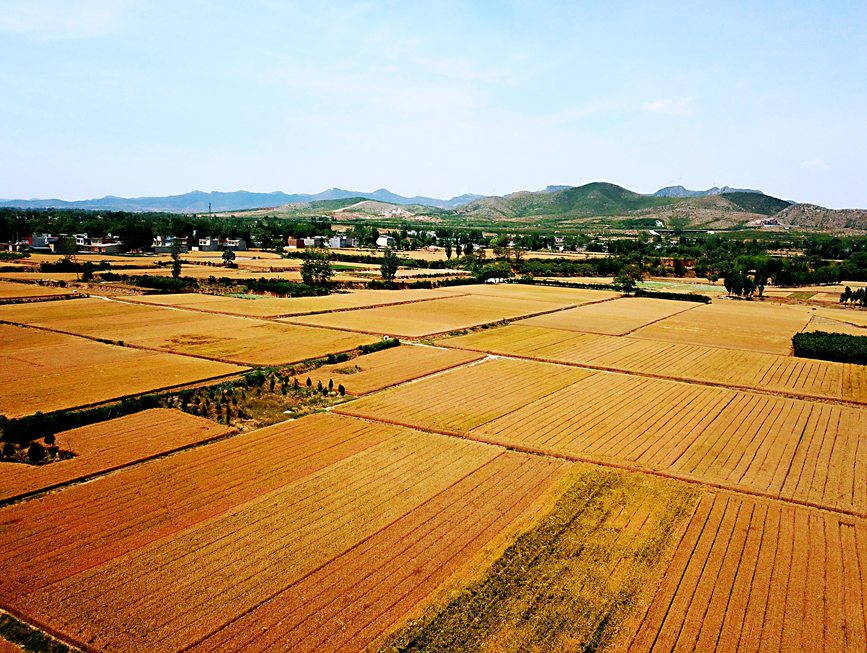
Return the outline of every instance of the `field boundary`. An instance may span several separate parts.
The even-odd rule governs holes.
[[[606,366],[572,362],[545,357],[533,357],[515,354],[501,354],[485,349],[475,349],[467,347],[448,345],[453,348],[468,351],[483,352],[496,357],[501,358],[548,363],[598,371],[617,373],[633,376],[727,389],[731,389],[758,394],[823,403],[862,408],[867,404],[867,399],[863,402],[839,398],[777,390],[717,382],[704,379],[697,379],[686,377],[670,376]]]
[[[504,455],[505,451],[500,451],[497,455],[462,476],[430,497],[420,503],[409,511],[391,521],[335,555],[288,584],[274,592],[243,612],[234,616],[223,624],[193,641],[179,650],[180,653],[190,650],[232,623],[248,615],[286,591],[327,566],[336,560],[359,547],[413,511],[418,510],[463,481],[470,476]]]
[[[469,293],[464,293],[440,297],[425,298],[386,303],[382,303],[353,307],[344,307],[299,313],[277,314],[261,317],[223,311],[203,309],[180,305],[172,305],[104,297],[96,295],[93,296],[113,301],[141,305],[221,315],[232,317],[242,317],[272,321],[279,320],[286,324],[288,318],[337,313],[376,308],[395,306],[428,302],[451,297],[460,297],[469,295]],[[275,296],[262,295],[263,298],[282,299],[289,299]],[[213,293],[198,293],[204,295],[230,297]],[[152,294],[146,296],[156,296]],[[306,324],[302,326],[312,326]]]
[[[832,507],[812,501],[778,495],[772,493],[701,479],[695,477],[617,462],[612,460],[564,453],[546,449],[523,446],[513,443],[506,443],[493,438],[467,433],[455,432],[423,426],[409,424],[399,421],[357,413],[336,406],[332,409],[335,413],[374,423],[378,423],[396,426],[484,443],[520,453],[555,458],[573,462],[590,464],[689,483],[697,486],[789,504],[815,509],[860,519],[867,519],[867,514],[845,508]]]
[[[0,508],[38,498],[42,496],[71,486],[78,485],[131,468],[186,451],[205,446],[224,440],[232,438],[242,434],[237,428],[233,428],[230,432],[217,435],[207,439],[159,452],[124,463],[69,479],[54,484],[6,498],[0,499]]]

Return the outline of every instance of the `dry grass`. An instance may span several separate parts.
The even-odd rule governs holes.
[[[521,300],[550,301],[559,304],[572,304],[577,305],[619,297],[618,293],[601,290],[593,290],[536,285],[516,284],[478,284],[446,288],[442,291],[457,294],[469,294],[493,297],[500,297]]]
[[[50,296],[62,297],[70,295],[71,291],[60,288],[45,287],[34,284],[27,284],[7,282],[0,281],[0,299],[19,299],[37,297],[52,297]]]
[[[9,325],[0,325],[0,408],[0,414],[13,417],[76,407],[244,371],[238,366],[163,353],[138,350],[99,343],[71,336]],[[66,308],[86,299],[73,302],[61,302]],[[42,303],[30,305],[27,309],[49,305]]]

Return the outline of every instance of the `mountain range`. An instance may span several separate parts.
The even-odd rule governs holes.
[[[0,200],[0,207],[27,208],[60,208],[141,212],[153,211],[186,213],[221,212],[265,208],[327,200],[338,200],[352,198],[363,198],[400,205],[413,205],[428,206],[443,209],[457,209],[477,200],[489,199],[482,195],[466,194],[446,199],[421,196],[405,197],[383,188],[370,192],[346,190],[338,188],[332,188],[315,194],[301,193],[289,194],[279,191],[267,193],[258,193],[241,190],[232,192],[212,192],[194,191],[180,195],[128,198],[109,195],[101,198],[72,201],[57,199],[18,199]],[[681,186],[673,186],[661,189],[649,197],[686,198],[740,192],[761,194],[761,191],[731,188],[727,186],[700,191],[688,190]],[[550,185],[538,193],[553,194],[574,188],[567,185]],[[531,191],[519,191],[503,197],[508,198],[524,196]]]

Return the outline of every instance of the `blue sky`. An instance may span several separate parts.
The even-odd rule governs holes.
[[[697,189],[722,184],[759,188],[779,197],[834,207],[867,207],[867,2],[797,2],[347,2],[100,0],[3,0],[0,23],[0,197],[55,197],[74,199],[111,194],[129,196],[175,194],[195,189],[314,192],[333,186],[369,191],[383,186],[405,195],[451,196],[467,192],[493,194],[604,179],[643,193],[674,183]]]

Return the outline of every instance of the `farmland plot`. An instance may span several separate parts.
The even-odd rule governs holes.
[[[503,359],[485,361],[375,394],[335,408],[341,414],[366,417],[448,433],[462,434],[477,426],[508,413],[534,400],[561,389],[591,374],[580,369],[533,362]]]
[[[288,483],[212,517],[132,550],[93,532],[102,528],[93,518],[77,527],[95,547],[85,562],[80,555],[69,559],[61,547],[40,533],[36,536],[50,547],[36,569],[31,562],[13,566],[11,575],[20,582],[27,575],[26,590],[13,600],[14,607],[39,623],[50,622],[76,642],[87,642],[91,647],[130,650],[175,650],[194,643],[281,592],[348,549],[413,510],[500,455],[499,449],[472,442],[400,429],[388,439],[318,471]],[[17,536],[14,548],[20,556],[23,544],[31,555],[38,546]],[[130,553],[116,557],[104,554],[105,546]],[[142,499],[138,499],[133,520],[141,520]],[[205,468],[208,479],[199,479],[211,486],[211,469]],[[4,559],[10,556],[9,546],[3,546]],[[78,535],[73,550],[83,548]],[[77,560],[78,570],[68,569]]]
[[[230,429],[212,421],[175,410],[153,409],[111,420],[62,432],[56,434],[56,444],[63,450],[75,453],[76,457],[41,466],[36,466],[17,463],[0,463],[0,501],[131,464],[161,454],[231,434]]]
[[[70,296],[72,292],[61,288],[46,287],[34,284],[17,283],[5,281],[0,281],[0,301],[7,300],[36,298],[57,297],[57,298]]]
[[[867,515],[867,409],[784,398],[626,375],[600,372],[469,431],[470,437],[526,450],[673,474],[678,477]]]
[[[422,301],[450,296],[433,290],[408,290],[392,291],[360,290],[347,293],[339,293],[314,297],[282,298],[251,295],[244,298],[190,293],[169,295],[155,295],[130,298],[132,301],[149,304],[171,306],[195,310],[252,317],[280,317],[401,303]]]
[[[426,346],[404,345],[358,357],[346,362],[321,367],[303,376],[309,376],[314,384],[320,380],[325,386],[332,380],[335,387],[342,384],[350,395],[364,395],[400,383],[421,377],[481,359],[484,354]]]
[[[292,318],[286,318],[293,323],[350,330],[365,333],[385,334],[400,337],[418,337],[452,331],[567,307],[570,304],[527,299],[512,299],[504,297],[462,295],[433,301]]]
[[[629,651],[637,653],[648,651],[863,651],[867,635],[864,618],[867,613],[867,522],[816,510],[720,493],[704,496],[697,508],[658,589],[635,634],[623,633]]]
[[[622,371],[672,379],[703,382],[741,388],[756,388],[795,396],[838,399],[867,404],[867,366],[803,359],[765,353],[654,341],[627,336],[621,337],[567,332],[562,330],[513,325],[443,340],[442,345],[492,353],[524,357],[537,360],[584,365],[601,369]]]
[[[138,350],[99,343],[72,336],[10,325],[0,324],[0,413],[9,417],[19,417],[40,411],[45,412],[82,406],[244,371],[243,367],[170,354]],[[15,307],[32,309],[50,305],[41,303]],[[73,302],[61,302],[68,312],[73,304],[89,300],[77,300]]]
[[[571,331],[617,335],[623,335],[647,324],[673,315],[686,313],[686,320],[699,305],[678,301],[631,297],[622,298],[522,320],[517,324],[529,326],[553,328]]]
[[[507,452],[489,462],[377,533],[372,537],[193,647],[193,651],[239,650],[250,651],[319,651],[361,650],[401,616],[413,608],[454,573],[472,560],[482,547],[520,515],[564,470],[565,463]]]
[[[483,577],[454,595],[454,599],[434,607],[387,640],[381,651],[423,650],[449,652],[480,651],[532,651],[536,652],[589,651],[606,649],[631,615],[646,609],[650,592],[669,557],[695,504],[695,496],[683,484],[582,466],[576,469],[570,486],[538,524],[519,537],[487,571]]]
[[[531,300],[550,301],[560,304],[564,303],[577,305],[617,298],[621,294],[609,291],[549,286],[505,283],[507,284],[476,284],[441,288],[443,292],[455,294],[468,294],[495,297],[501,297],[520,300]]]
[[[811,317],[809,312],[800,307],[772,304],[718,300],[711,304],[698,306],[695,310],[673,316],[637,330],[632,336],[682,343],[741,349],[786,355],[791,354],[791,337],[803,329]]]
[[[168,308],[94,299],[82,299],[60,305],[56,302],[27,305],[0,306],[0,319],[32,325],[73,334],[124,342],[141,347],[197,356],[223,361],[261,365],[278,365],[322,356],[328,353],[348,350],[373,341],[371,337],[330,330],[290,325],[254,319],[197,313]]]

